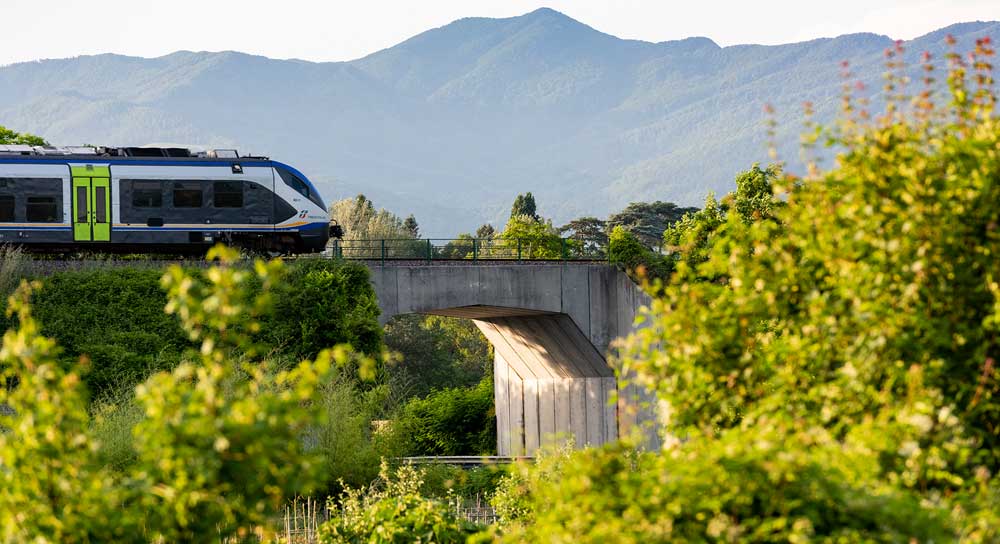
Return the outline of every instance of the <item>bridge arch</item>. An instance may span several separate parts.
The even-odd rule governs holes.
[[[577,446],[598,445],[613,441],[638,426],[645,427],[645,447],[659,447],[656,433],[643,424],[653,419],[650,396],[634,386],[620,383],[606,359],[613,340],[630,332],[638,309],[650,300],[622,271],[605,264],[581,263],[487,263],[469,264],[450,262],[446,264],[389,263],[371,266],[373,284],[378,297],[383,324],[396,315],[413,313],[466,318],[472,320],[494,346],[494,378],[497,421],[498,455],[532,455],[539,447],[570,438]]]

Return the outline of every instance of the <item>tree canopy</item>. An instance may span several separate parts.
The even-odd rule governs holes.
[[[512,219],[516,217],[528,217],[535,220],[539,220],[540,216],[538,214],[535,199],[530,191],[526,193],[517,195],[512,206],[512,208],[510,216]]]
[[[673,223],[679,220],[687,213],[695,212],[698,208],[680,207],[671,202],[654,201],[656,202],[633,202],[620,212],[610,215],[607,221],[607,226],[609,230],[619,226],[636,235],[641,242],[651,249],[659,249],[662,244],[663,232]]]
[[[19,133],[0,125],[0,145],[18,145],[41,146],[49,145],[47,141],[43,138],[29,133]]]

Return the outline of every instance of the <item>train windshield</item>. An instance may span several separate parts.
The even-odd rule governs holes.
[[[291,172],[284,168],[280,167],[275,167],[277,171],[285,184],[294,190],[307,198],[321,208],[325,209],[325,205],[319,195],[311,189],[310,185]]]

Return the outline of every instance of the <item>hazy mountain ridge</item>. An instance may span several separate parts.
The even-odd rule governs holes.
[[[59,144],[94,143],[132,145],[163,141],[238,147],[294,163],[319,182],[328,200],[361,191],[401,213],[415,213],[429,235],[450,236],[486,221],[500,221],[515,194],[531,189],[539,199],[540,211],[561,221],[582,214],[604,215],[635,199],[673,200],[683,205],[700,204],[707,191],[725,192],[737,171],[766,158],[762,105],[772,103],[778,109],[780,152],[796,170],[802,101],[815,102],[819,120],[829,119],[838,107],[840,60],[849,59],[856,75],[878,90],[884,50],[894,42],[886,36],[858,34],[778,46],[719,46],[705,37],[658,43],[617,39],[549,9],[507,19],[465,18],[352,62],[326,63],[272,59],[232,52],[213,53],[179,52],[155,59],[102,55],[0,66],[0,124],[41,134]],[[945,34],[952,33],[966,50],[982,35],[1000,38],[1000,22],[956,24],[906,43],[908,61],[913,67],[924,49],[943,59]]]

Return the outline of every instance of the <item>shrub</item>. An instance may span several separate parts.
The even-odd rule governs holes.
[[[942,542],[950,540],[946,511],[923,508],[917,495],[885,487],[874,491],[851,480],[861,471],[853,464],[857,459],[845,459],[836,444],[791,443],[783,433],[730,432],[716,440],[688,444],[684,449],[666,453],[639,453],[619,444],[541,458],[536,467],[521,465],[512,478],[504,482],[493,502],[502,521],[498,542],[600,543],[751,542]],[[870,468],[872,461],[867,459],[861,466]]]
[[[315,401],[321,384],[328,380],[334,364],[372,367],[373,360],[357,360],[344,346],[320,353],[315,362],[305,361],[284,372],[268,373],[251,336],[260,331],[260,318],[270,310],[270,288],[282,273],[281,262],[254,265],[259,290],[246,289],[251,272],[226,266],[212,267],[199,280],[172,266],[162,280],[169,291],[167,311],[178,316],[187,338],[201,346],[192,360],[152,377],[137,389],[136,400],[143,413],[134,430],[135,462],[124,471],[109,468],[108,454],[118,448],[102,445],[97,438],[120,435],[115,430],[132,426],[131,416],[123,415],[115,425],[100,416],[93,425],[87,414],[84,389],[77,376],[55,363],[58,352],[53,341],[43,337],[27,303],[29,289],[22,288],[8,307],[18,313],[18,328],[7,332],[0,355],[7,386],[0,391],[0,424],[9,431],[0,434],[0,534],[6,542],[166,541],[213,542],[246,536],[275,517],[286,498],[311,491],[320,483],[321,457],[314,451],[307,451],[302,438],[308,428],[322,425],[324,412]],[[228,262],[235,254],[220,247],[210,252]]]
[[[448,387],[472,387],[492,371],[493,352],[492,347],[476,326],[469,320],[449,317],[409,314],[395,317],[386,325],[384,336],[386,347],[402,355],[402,360],[387,370],[405,384],[408,394],[415,396],[425,396],[433,390]]]
[[[609,255],[611,262],[622,266],[633,279],[652,278],[666,279],[672,271],[672,262],[665,257],[651,250],[640,242],[636,236],[621,226],[615,226],[612,231],[609,240]]]
[[[377,485],[367,489],[348,489],[331,507],[332,519],[320,527],[319,540],[323,544],[358,543],[362,542],[376,544],[425,542],[439,544],[464,544],[467,538],[477,532],[477,527],[456,517],[453,507],[442,501],[426,498],[419,494],[422,483],[422,471],[406,464],[392,472],[384,463],[381,472],[381,487]]]
[[[264,339],[272,348],[302,357],[309,357],[332,345],[347,344],[366,354],[377,354],[381,348],[381,328],[378,323],[379,308],[368,269],[360,264],[318,259],[302,259],[291,266],[285,282],[275,286],[272,294],[275,302],[275,315],[265,323]]]
[[[162,312],[167,299],[160,285],[163,270],[135,268],[105,268],[91,270],[58,272],[45,277],[44,286],[33,296],[33,308],[44,328],[43,334],[55,338],[62,348],[60,360],[65,367],[74,369],[82,375],[92,398],[117,397],[121,391],[129,391],[153,373],[174,368],[193,345],[181,328],[176,317]],[[264,317],[262,331],[254,336],[259,347],[275,358],[289,357],[293,359],[315,357],[323,348],[345,343],[372,354],[379,352],[381,340],[376,299],[364,266],[317,259],[305,259],[290,265],[284,281],[272,287],[276,311]],[[0,252],[0,287],[6,270],[21,270],[16,253],[6,258]],[[262,285],[253,277],[248,277],[244,288],[258,293]],[[203,269],[188,270],[192,277],[206,274]]]
[[[956,64],[951,76],[952,108],[934,109],[926,95],[920,108],[904,116],[894,102],[876,123],[850,116],[827,135],[841,150],[836,167],[804,181],[785,174],[774,182],[775,191],[788,202],[771,210],[775,221],[748,221],[732,213],[707,247],[707,261],[679,268],[651,306],[644,327],[623,344],[622,370],[656,391],[665,409],[668,438],[675,436],[672,455],[685,461],[717,458],[725,472],[708,472],[698,485],[709,484],[715,473],[745,496],[760,527],[788,524],[787,516],[770,505],[801,503],[822,513],[805,514],[816,537],[838,538],[838,524],[855,531],[842,538],[887,540],[930,538],[943,528],[935,520],[942,507],[955,513],[949,539],[968,533],[980,541],[992,541],[998,533],[969,530],[999,522],[990,494],[1000,470],[1000,439],[995,424],[1000,408],[1000,370],[997,365],[1000,294],[995,270],[1000,241],[997,230],[1000,129],[985,82],[975,93],[965,88],[963,66]],[[699,512],[698,494],[682,494],[672,506],[681,512]],[[784,462],[793,462],[807,488],[794,486],[791,500]],[[981,42],[973,56],[977,69],[984,69],[989,44]],[[917,520],[910,534],[895,522],[901,516]],[[877,519],[855,510],[856,503],[882,513]],[[749,469],[757,470],[760,484],[742,479]],[[850,525],[854,517],[872,525],[867,528]],[[718,454],[732,448],[733,460]]]
[[[110,473],[94,461],[95,441],[87,434],[88,418],[85,406],[85,390],[77,375],[65,372],[57,362],[58,349],[53,341],[42,336],[28,302],[31,291],[38,288],[38,284],[24,284],[8,301],[8,312],[17,312],[19,328],[5,332],[0,353],[5,387],[0,388],[0,425],[6,430],[0,434],[0,540],[7,542],[47,541],[52,542],[84,542],[124,540],[135,520],[123,515],[119,506],[127,496],[126,490],[117,486]]]
[[[82,355],[89,355],[90,365],[81,369],[88,388],[96,398],[114,394],[117,389],[129,390],[152,372],[173,367],[179,361],[181,352],[191,345],[175,318],[162,312],[167,299],[159,283],[163,271],[134,269],[107,269],[56,273],[45,279],[44,285],[33,299],[35,313],[43,324],[43,333],[56,339],[63,348],[62,362],[68,368],[76,368]]]
[[[334,378],[322,385],[315,401],[324,416],[321,424],[310,427],[306,433],[305,440],[309,448],[321,456],[323,464],[322,473],[325,487],[321,490],[331,494],[339,493],[344,485],[356,487],[368,484],[378,476],[379,465],[381,458],[392,458],[402,455],[402,445],[398,437],[389,432],[376,428],[374,422],[382,418],[389,393],[389,385],[382,384],[363,390],[358,390],[353,372],[341,368]]]
[[[451,388],[433,392],[425,398],[411,400],[404,405],[393,423],[393,431],[405,439],[407,455],[488,455],[494,453],[496,446],[496,427],[493,400],[494,391],[492,377],[488,377],[472,388]]]

